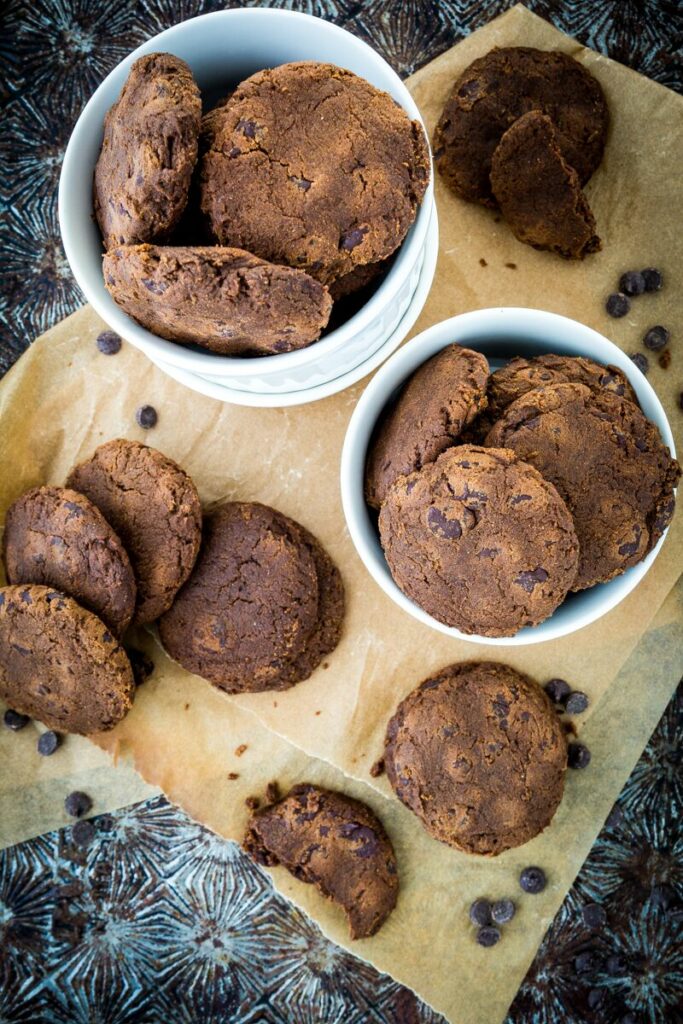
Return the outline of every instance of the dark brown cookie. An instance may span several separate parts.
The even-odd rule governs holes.
[[[37,585],[0,587],[0,697],[14,709],[37,719],[53,730],[87,734],[110,729],[125,716],[131,706],[135,689],[130,665],[123,649],[101,620],[68,597],[48,587]]]
[[[248,692],[286,688],[300,680],[299,663],[319,623],[320,595],[316,565],[311,547],[302,543],[298,525],[276,511],[259,503],[231,502],[221,506],[205,518],[201,551],[193,574],[159,624],[160,637],[169,654],[185,668],[229,692]]]
[[[601,248],[601,241],[596,232],[596,222],[581,187],[578,175],[563,157],[551,119],[539,111],[531,111],[517,120],[505,133],[493,154],[490,179],[492,190],[502,214],[517,239],[538,249],[551,251],[567,259],[582,259]]]
[[[429,179],[429,155],[423,131],[391,97],[349,71],[330,64],[300,61],[261,71],[240,84],[228,102],[212,114],[205,126],[214,136],[202,164],[202,207],[220,244],[244,248],[265,259],[306,270],[326,284],[363,265],[383,260],[398,247],[414,220]]]
[[[674,507],[673,491],[681,471],[656,429],[634,403],[609,392],[594,393],[581,384],[566,383],[531,391],[510,405],[486,438],[486,445],[508,448],[536,467],[564,498],[573,518],[580,547],[579,571],[572,589],[579,590],[610,579],[639,562],[655,544],[672,518]]]
[[[284,799],[253,814],[242,845],[258,863],[273,866],[281,864],[301,881],[314,884],[320,893],[340,905],[346,913],[352,939],[366,938],[375,934],[396,905],[399,884],[396,860],[391,843],[380,821],[368,806],[343,794],[302,783],[294,787]]]
[[[372,506],[379,509],[389,488],[399,476],[410,473],[433,461],[455,441],[463,430],[486,405],[486,392],[489,370],[486,358],[477,352],[452,344],[432,357],[415,372],[404,387],[397,401],[381,418],[370,445],[365,468],[365,499]]]
[[[420,818],[426,831],[434,838],[464,852],[491,855],[524,844],[548,826],[562,798],[567,760],[567,744],[562,725],[547,695],[533,681],[503,663],[471,662],[450,665],[415,689],[402,701],[388,725],[385,742],[385,767],[390,782],[400,800]]]
[[[177,591],[189,575],[198,553],[201,536],[201,506],[194,483],[177,464],[157,450],[127,439],[115,439],[98,447],[91,458],[72,469],[66,484],[84,494],[97,506],[121,539],[130,557],[138,588],[134,624],[141,625],[154,621],[169,608]]]
[[[196,162],[201,113],[201,98],[190,69],[184,61],[168,53],[155,53],[141,57],[134,63],[118,100],[106,115],[103,141],[94,176],[94,202],[95,214],[103,236],[106,250],[118,244],[159,241],[166,239],[180,219],[187,201],[192,172]]]
[[[559,493],[530,465],[520,460],[512,451],[487,449],[464,445],[451,448],[422,470],[398,479],[389,491],[379,516],[380,537],[392,576],[403,592],[436,619],[465,633],[489,636],[511,636],[526,626],[537,625],[554,612],[575,582],[578,563],[578,544],[571,517]]]
[[[7,512],[3,540],[3,554],[8,582],[12,584],[43,584],[63,592],[76,599],[82,606],[98,615],[112,632],[119,637],[124,633],[132,618],[136,597],[135,579],[128,556],[119,538],[98,509],[83,495],[69,489],[56,487],[39,487],[26,492],[11,505]]]
[[[316,341],[329,320],[332,302],[327,288],[302,271],[266,262],[244,251],[214,246],[181,247],[138,245],[115,248],[104,257],[103,266],[106,287],[119,306],[150,331],[166,339],[183,343],[193,343],[224,355],[259,355],[280,353],[302,348]]]
[[[515,121],[530,110],[539,110],[550,117],[556,129],[559,148],[565,160],[577,172],[581,186],[585,184],[601,162],[609,121],[607,104],[599,83],[582,65],[564,53],[523,47],[511,47],[493,50],[470,64],[457,80],[446,103],[434,136],[434,146],[437,168],[449,186],[464,199],[490,206],[496,205],[490,182],[491,159],[502,136]]]

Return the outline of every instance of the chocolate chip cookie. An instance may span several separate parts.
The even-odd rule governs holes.
[[[302,348],[317,340],[329,319],[333,303],[327,288],[302,271],[266,262],[242,250],[214,246],[168,247],[137,245],[117,247],[105,256],[103,264],[105,284],[116,303],[146,328],[162,338],[183,343],[192,343],[224,355],[267,355]]]
[[[204,124],[214,136],[202,162],[202,207],[220,244],[246,249],[264,259],[305,270],[324,283],[330,283],[360,266],[386,259],[399,245],[413,222],[430,177],[429,154],[422,128],[391,98],[351,72],[330,64],[300,61],[261,71],[240,84],[228,101]]]
[[[598,81],[579,63],[564,53],[523,47],[508,47],[493,50],[470,64],[456,81],[444,108],[434,136],[435,158],[439,172],[456,194],[469,201],[496,207],[490,179],[492,156],[503,135],[518,118],[532,110],[537,110],[549,116],[556,130],[557,144],[564,159],[577,173],[581,185],[585,184],[601,162],[609,121],[607,102]]]
[[[403,592],[437,620],[466,633],[488,636],[511,636],[524,627],[539,624],[557,608],[575,582],[579,558],[578,542],[569,511],[554,486],[512,451],[463,445],[448,450],[421,470],[398,479],[389,490],[379,516],[380,538],[392,576]]]
[[[107,249],[119,244],[158,241],[166,239],[180,219],[187,201],[192,173],[196,162],[201,115],[201,98],[190,69],[184,61],[166,52],[144,55],[134,63],[118,100],[106,115],[103,141],[94,176],[94,202],[95,214]]]
[[[490,177],[492,191],[503,216],[517,239],[538,249],[551,251],[567,259],[582,259],[601,248],[601,241],[596,232],[595,219],[582,190],[578,174],[563,157],[553,123],[550,118],[537,109],[522,116],[505,132],[493,154]]]
[[[112,632],[119,637],[124,633],[132,618],[136,597],[136,585],[129,558],[119,538],[98,509],[83,495],[65,488],[45,486],[32,489],[17,499],[7,511],[3,540],[3,555],[8,582],[12,584],[43,584],[72,596],[84,607],[98,615]]]
[[[672,459],[657,430],[634,403],[609,392],[593,392],[583,385],[566,383],[531,391],[511,404],[486,437],[486,446],[510,448],[540,471],[557,488],[571,512],[580,546],[579,571],[571,589],[580,590],[613,578],[643,559],[668,526],[674,511],[673,489],[681,473],[677,462]]]
[[[84,734],[110,729],[125,716],[133,703],[134,685],[131,668],[123,649],[101,620],[72,599],[49,587],[37,585],[0,587],[0,697],[14,709],[39,720],[51,729]]]
[[[486,391],[489,369],[486,358],[477,352],[452,344],[439,352],[420,367],[408,381],[396,402],[381,419],[370,445],[365,467],[365,499],[372,507],[380,508],[390,486],[398,477],[412,472],[433,461],[457,439],[461,432],[486,405]]]
[[[491,856],[524,844],[548,826],[562,798],[567,760],[567,743],[560,721],[547,695],[533,681],[507,665],[489,662],[470,662],[448,666],[415,689],[402,701],[388,725],[385,742],[385,765],[388,778],[399,799],[420,818],[426,831],[434,838],[464,852]]]
[[[343,794],[310,785],[296,785],[284,799],[253,814],[242,845],[258,863],[270,866],[281,864],[301,881],[314,884],[320,893],[341,906],[346,913],[352,939],[366,938],[375,934],[396,905],[399,883],[396,860],[391,843],[380,821],[368,806]]]
[[[98,447],[91,458],[72,469],[67,481],[68,486],[86,495],[97,507],[115,530],[128,552],[137,584],[137,602],[133,620],[135,625],[143,625],[155,620],[169,608],[177,591],[187,579],[198,553],[201,536],[201,508],[198,494],[190,478],[177,464],[157,450],[127,439],[115,439]]]

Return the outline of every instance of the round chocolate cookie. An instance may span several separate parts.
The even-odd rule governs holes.
[[[66,484],[84,494],[96,505],[121,539],[129,555],[137,583],[137,602],[133,621],[136,626],[154,621],[169,608],[177,591],[187,579],[196,559],[201,538],[201,505],[195,486],[189,477],[177,464],[155,449],[127,439],[115,439],[98,447],[91,458],[72,469]]]
[[[486,392],[489,370],[486,358],[477,352],[452,344],[442,350],[421,366],[408,381],[396,402],[380,420],[370,445],[365,468],[365,499],[372,507],[379,508],[386,497],[389,488],[399,476],[410,473],[433,461],[457,439],[461,432],[486,405]]]
[[[132,705],[134,686],[132,671],[124,650],[99,618],[83,608],[74,600],[48,587],[37,585],[0,587],[0,697],[14,709],[42,722],[52,730],[88,734],[109,729],[124,717]]]
[[[567,744],[562,725],[548,697],[536,683],[507,665],[489,662],[469,662],[449,666],[417,687],[401,702],[387,727],[384,756],[387,775],[398,798],[420,818],[430,836],[463,852],[492,856],[527,842],[548,826],[561,800],[567,763]]]
[[[167,52],[144,55],[134,63],[118,100],[105,116],[103,141],[94,176],[94,210],[107,249],[119,244],[158,241],[166,239],[180,219],[187,201],[192,174],[197,158],[201,113],[201,98],[188,64]]]
[[[205,127],[214,136],[201,164],[202,207],[220,244],[244,248],[264,259],[305,270],[324,283],[329,283],[360,266],[385,259],[398,247],[413,222],[430,177],[429,152],[421,125],[411,119],[393,99],[351,72],[330,64],[297,62],[262,71],[241,83],[225,105],[213,112]]]
[[[166,247],[139,245],[115,248],[104,257],[103,265],[106,287],[119,306],[146,328],[161,337],[183,343],[192,343],[224,355],[268,355],[303,348],[317,340],[329,320],[332,304],[328,289],[303,271],[268,263],[244,251],[214,246]]]
[[[596,232],[595,218],[583,193],[577,173],[565,160],[559,147],[557,134],[550,118],[538,110],[533,110],[518,119],[504,134],[493,154],[490,178],[493,195],[508,225],[517,239],[538,249],[551,251],[567,259],[582,259],[601,248],[601,241]]]
[[[491,163],[494,152],[502,136],[517,119],[531,110],[538,110],[549,116],[556,130],[557,144],[564,159],[577,173],[581,185],[585,184],[601,162],[609,121],[606,100],[598,81],[579,63],[564,53],[523,47],[494,49],[468,66],[455,83],[435,131],[434,146],[437,168],[449,186],[464,199],[490,206],[496,205],[490,182]]]
[[[399,885],[397,863],[391,843],[380,821],[368,806],[343,794],[302,783],[296,786],[280,801],[253,813],[243,843],[244,847],[258,863],[270,866],[281,864],[301,881],[314,884],[319,892],[342,907],[348,918],[352,940],[375,935],[396,905]]]
[[[669,525],[674,509],[673,489],[681,473],[677,462],[672,459],[657,430],[634,403],[609,392],[593,392],[583,385],[566,383],[533,390],[511,404],[486,437],[486,446],[509,448],[538,469],[547,480],[552,482],[564,499],[572,515],[580,547],[579,571],[571,589],[580,590],[613,578],[643,559]]]
[[[113,633],[120,637],[124,633],[132,618],[136,597],[136,585],[129,558],[119,538],[98,509],[83,495],[65,488],[45,486],[32,489],[17,499],[7,511],[3,540],[3,554],[8,582],[12,584],[43,584],[70,595],[86,608],[98,615]]]
[[[523,627],[537,625],[554,612],[574,584],[578,565],[578,543],[570,515],[559,493],[540,473],[509,450],[493,450],[464,445],[451,448],[421,470],[397,480],[389,491],[378,518],[381,541],[392,576],[401,590],[434,618],[465,633],[489,636],[512,636]]]
[[[201,551],[194,572],[158,625],[162,643],[171,656],[187,669],[229,692],[247,692],[287,688],[300,679],[298,663],[319,623],[320,595],[315,559],[309,546],[302,543],[298,525],[271,508],[257,503],[231,502],[221,506],[205,518]]]

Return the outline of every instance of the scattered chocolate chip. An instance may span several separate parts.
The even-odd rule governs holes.
[[[630,356],[631,360],[644,375],[647,375],[649,368],[649,362],[646,356],[640,353],[635,353]]]
[[[521,872],[519,881],[522,889],[529,894],[536,894],[541,892],[545,889],[547,882],[544,871],[539,867],[535,866],[531,866],[526,868]]]
[[[663,325],[656,325],[648,330],[644,336],[643,341],[645,347],[652,351],[660,351],[666,347],[670,339],[669,331]]]
[[[500,930],[492,926],[480,927],[477,933],[477,940],[478,944],[484,947],[489,948],[497,944],[501,936]]]
[[[502,925],[508,923],[515,915],[516,911],[516,907],[514,903],[511,899],[502,899],[493,903],[491,910],[491,916],[496,925]]]
[[[606,971],[610,976],[615,977],[626,974],[628,969],[628,965],[626,960],[621,954],[618,953],[609,955],[606,962]]]
[[[241,744],[235,749],[234,753],[236,757],[241,757],[248,748],[246,744]]]
[[[49,756],[55,753],[61,743],[62,739],[61,735],[51,730],[44,733],[39,737],[37,745],[38,752],[44,756]]]
[[[133,647],[126,647],[126,653],[130,662],[136,687],[142,685],[152,674],[154,670],[154,663],[145,652]]]
[[[245,805],[251,810],[255,810],[259,808],[260,802],[257,796],[248,796],[245,800]]]
[[[136,412],[136,422],[144,429],[151,429],[157,424],[158,416],[154,407],[150,405],[142,405]]]
[[[595,903],[591,903],[585,905],[582,909],[582,917],[586,926],[592,929],[599,929],[603,927],[607,919],[607,915],[605,909],[599,904]]]
[[[658,361],[661,368],[667,370],[671,363],[672,359],[670,350],[667,349],[660,354]]]
[[[562,704],[568,698],[571,692],[571,688],[565,680],[558,678],[553,678],[545,684],[544,689],[546,693],[555,704]]]
[[[277,781],[272,781],[267,784],[266,791],[266,799],[269,804],[277,803],[280,799],[280,790]]]
[[[379,758],[370,768],[370,773],[371,777],[376,778],[380,776],[384,773],[385,769],[385,762],[383,758]]]
[[[614,318],[620,318],[626,315],[630,309],[630,302],[627,296],[622,293],[613,293],[608,298],[605,305],[606,310],[609,315]]]
[[[360,244],[363,240],[364,235],[368,229],[354,228],[342,234],[340,243],[340,247],[344,250],[350,251]]]
[[[96,343],[98,349],[102,354],[109,355],[116,354],[121,350],[122,342],[118,334],[112,331],[103,331],[97,336]]]
[[[567,699],[565,705],[567,713],[574,715],[583,713],[587,708],[589,703],[587,695],[580,691],[573,691]]]
[[[67,814],[77,818],[81,818],[85,814],[92,809],[92,800],[87,794],[81,791],[72,791],[65,799],[64,804]]]
[[[29,722],[30,720],[29,716],[24,715],[11,709],[7,709],[4,713],[3,720],[5,727],[13,731],[19,731],[25,727]]]
[[[573,769],[583,769],[589,765],[591,758],[590,750],[582,744],[578,743],[570,743],[568,749],[568,766]]]
[[[660,271],[654,268],[646,268],[641,271],[641,275],[644,280],[646,292],[652,292],[660,290],[663,285],[663,277]]]
[[[619,291],[628,296],[636,296],[642,294],[645,290],[645,280],[641,272],[634,271],[628,271],[621,275],[619,282]]]
[[[469,909],[469,917],[472,924],[479,926],[488,926],[491,922],[491,904],[486,898],[479,898],[472,903]]]
[[[96,829],[92,821],[87,819],[76,822],[72,827],[71,832],[71,836],[74,843],[79,846],[84,847],[88,846],[94,840],[96,833]]]

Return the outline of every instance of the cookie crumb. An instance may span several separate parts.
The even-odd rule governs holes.
[[[235,749],[234,753],[236,757],[241,757],[245,753],[248,748],[247,744],[241,744]]]
[[[661,368],[666,370],[670,366],[672,358],[670,350],[667,349],[661,353],[658,359],[658,362]]]
[[[281,796],[279,786],[276,780],[268,783],[266,790],[266,800],[270,805],[279,801]]]
[[[229,772],[227,776],[228,780],[233,781],[239,778],[239,773],[233,772]]]
[[[506,262],[504,267],[514,270],[518,269],[517,268],[517,264],[513,262]]]
[[[321,715],[321,710],[316,710],[314,714],[317,716]]]
[[[184,708],[185,712],[186,711],[190,708],[190,704],[189,703],[185,703]]]
[[[479,263],[481,267],[487,267],[488,265],[487,261],[483,257],[479,259]]]
[[[258,797],[254,796],[248,796],[245,800],[245,804],[250,810],[254,810],[258,809],[260,805],[260,801]]]
[[[370,769],[370,773],[371,777],[375,778],[379,777],[384,773],[385,769],[385,763],[384,758],[380,758],[374,762]]]

